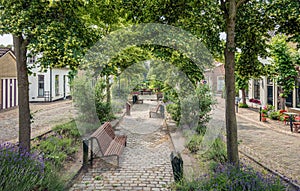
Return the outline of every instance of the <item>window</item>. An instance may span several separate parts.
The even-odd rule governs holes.
[[[260,99],[260,84],[259,80],[254,80],[254,99]]]
[[[218,76],[217,79],[217,91],[223,91],[224,83],[224,76]]]
[[[273,80],[269,78],[267,78],[267,102],[269,105],[273,105]]]
[[[40,97],[44,97],[44,75],[38,75],[38,96]]]
[[[30,57],[28,59],[28,63],[30,64],[34,64],[36,60],[35,56]]]
[[[59,75],[55,75],[55,95],[58,96],[59,96]]]

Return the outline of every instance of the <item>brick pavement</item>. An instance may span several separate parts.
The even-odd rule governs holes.
[[[31,113],[33,114],[33,119],[34,121],[31,126],[32,128],[32,132],[31,136],[34,137],[45,132],[49,130],[55,126],[69,121],[73,119],[74,109],[72,105],[72,100],[64,100],[62,101],[51,102],[45,103],[31,103],[30,106]],[[18,138],[18,108],[0,112],[0,143],[8,141],[12,142],[16,142]]]
[[[240,142],[239,147],[240,150],[251,156],[266,166],[286,176],[291,179],[300,181],[300,137],[300,133],[292,133],[289,126],[280,121],[268,119],[267,122],[260,122],[258,112],[251,109],[240,108],[237,114],[238,130],[238,138]],[[218,98],[219,103],[216,110],[213,111],[223,115],[223,120],[220,121],[224,124],[224,99]],[[220,115],[217,115],[217,119],[212,120],[220,120]]]
[[[159,190],[169,190],[168,186],[173,182],[173,175],[170,160],[170,152],[174,149],[169,135],[162,125],[164,120],[157,118],[149,118],[149,109],[157,104],[157,102],[144,101],[144,104],[136,104],[132,109],[131,116],[125,116],[117,128],[117,134],[126,134],[128,137],[127,144],[120,158],[120,163],[118,167],[113,165],[113,159],[109,158],[105,160],[98,160],[93,166],[93,168],[89,168],[88,172],[84,173],[74,185],[72,186],[71,191],[87,190],[150,190],[154,191]]]

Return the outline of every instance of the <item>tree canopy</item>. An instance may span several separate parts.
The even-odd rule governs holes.
[[[18,80],[19,126],[19,142],[22,149],[30,150],[30,121],[29,98],[28,92],[29,88],[28,77],[27,59],[29,51],[32,54],[42,53],[43,55],[39,62],[44,68],[53,67],[69,66],[73,69],[77,67],[80,60],[86,49],[93,44],[98,37],[97,30],[86,25],[81,19],[82,15],[79,14],[79,8],[85,5],[85,1],[76,1],[78,0],[64,1],[22,0],[0,0],[0,34],[9,33],[13,35],[14,47],[17,62]]]

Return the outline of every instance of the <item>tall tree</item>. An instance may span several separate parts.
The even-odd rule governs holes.
[[[263,75],[267,74],[266,70],[263,64],[259,61],[259,57],[264,59],[268,54],[267,50],[268,46],[268,42],[270,38],[269,31],[274,29],[275,24],[272,20],[267,13],[267,4],[257,1],[252,1],[251,3],[247,3],[241,7],[237,15],[238,17],[237,21],[236,36],[237,47],[239,48],[240,52],[236,58],[236,68],[235,66],[237,80],[236,78],[238,88],[242,91],[242,102],[246,105],[245,89],[249,88],[248,87],[248,81],[252,78],[258,78]],[[258,18],[257,15],[261,15]]]
[[[18,73],[18,92],[19,114],[19,143],[21,149],[30,150],[30,136],[31,132],[30,121],[29,94],[29,90],[27,61],[28,49],[33,53],[41,52],[43,56],[40,62],[45,69],[56,66],[64,66],[68,65],[75,69],[79,60],[83,54],[86,47],[90,46],[97,35],[89,33],[93,30],[87,26],[81,21],[80,16],[76,12],[80,6],[84,6],[83,1],[71,0],[67,2],[63,1],[24,0],[0,0],[0,33],[10,33],[13,35],[14,49],[16,57]]]
[[[290,41],[297,42],[299,48],[300,44],[300,29],[299,31],[300,25],[300,1],[296,0],[289,0],[291,1],[283,0],[271,0],[269,4],[268,5],[268,15],[269,15],[276,21],[277,25],[277,31],[285,34],[288,35],[288,40]]]

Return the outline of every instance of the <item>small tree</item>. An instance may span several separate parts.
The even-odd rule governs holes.
[[[285,102],[286,98],[290,92],[294,90],[295,84],[295,78],[297,77],[298,73],[295,68],[295,64],[293,62],[291,51],[286,41],[286,36],[281,35],[277,35],[272,39],[271,46],[271,53],[273,60],[274,69],[276,74],[275,79],[277,82],[281,87],[280,97],[282,98],[281,105],[282,110],[285,106]]]

